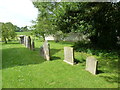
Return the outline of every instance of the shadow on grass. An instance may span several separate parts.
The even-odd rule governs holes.
[[[60,51],[62,50],[60,49],[50,49],[51,61],[61,59],[61,58],[59,57],[53,56]]]
[[[58,43],[63,44],[74,44],[74,42],[66,41],[61,41]]]
[[[120,53],[119,49],[115,48],[117,49],[113,48],[115,49],[103,49],[99,47],[89,43],[85,43],[87,44],[80,42],[76,43],[75,43],[74,47],[73,45],[75,51],[82,52],[92,55],[95,55],[99,57],[98,59],[97,57],[98,61],[98,69],[97,74],[98,74],[106,80],[106,81],[111,82],[115,82],[117,83],[118,79],[117,81],[118,77],[112,76],[112,74],[116,74],[118,73],[118,65],[119,53]],[[107,76],[108,75],[102,75],[102,73],[111,73],[111,75]],[[81,63],[83,63],[82,61]]]
[[[8,68],[16,66],[22,66],[32,64],[39,64],[44,62],[45,60],[41,57],[37,51],[32,51],[27,48],[21,48],[23,47],[19,48],[16,48],[2,49],[2,69]]]
[[[75,65],[76,64],[81,63],[80,60],[74,58]]]
[[[62,59],[60,57],[52,56],[57,53],[62,49],[50,49],[50,53],[51,61],[59,59]],[[40,56],[40,48],[35,48],[34,52],[35,51],[38,52]]]
[[[14,44],[20,44],[19,41],[13,42],[14,41],[11,41],[7,42],[7,44],[3,42],[2,45]]]
[[[52,56],[51,59],[51,61],[61,59],[60,57]]]
[[[62,50],[60,49],[50,49],[50,54],[51,56],[59,52],[60,51]]]
[[[96,73],[97,74],[105,73],[105,72],[101,70],[97,70]]]
[[[117,76],[99,76],[105,79],[107,81],[111,83],[120,83],[120,81],[119,81]]]

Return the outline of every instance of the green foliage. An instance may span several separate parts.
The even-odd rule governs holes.
[[[41,32],[44,31],[44,33],[48,33],[50,31],[50,32],[54,34],[56,33],[54,32],[59,30],[63,32],[64,33],[74,32],[78,32],[89,35],[89,39],[90,38],[92,43],[95,44],[96,44],[100,47],[105,48],[109,48],[116,47],[118,39],[116,38],[119,37],[120,37],[120,31],[119,33],[120,25],[120,20],[119,22],[120,16],[120,6],[119,8],[120,2],[115,3],[111,2],[103,2],[105,3],[99,2],[62,2],[56,3],[58,2],[48,2],[44,3],[40,2],[34,2],[34,6],[39,9],[39,13],[37,21],[37,25],[40,26],[40,27],[38,27],[43,29],[39,31]],[[44,23],[48,25],[45,27],[42,27],[44,24],[39,24],[41,25],[38,24],[45,21],[46,23]],[[47,27],[49,27],[50,30],[48,31],[46,31],[46,27]],[[47,19],[50,23],[51,24],[47,23]],[[51,28],[53,29],[50,29]]]
[[[50,35],[48,34],[54,33],[53,24],[52,25],[50,18],[51,20],[50,15],[50,10],[52,7],[49,2],[43,3],[40,2],[36,3],[32,3],[36,6],[34,7],[37,7],[39,11],[39,13],[38,17],[36,21],[33,21],[34,25],[33,24],[32,28],[34,35],[39,37],[42,36],[45,40],[45,35]]]
[[[28,31],[28,29],[29,31],[28,26],[25,26],[20,28],[22,32],[23,31]]]
[[[15,30],[15,32],[20,32],[21,30],[21,28],[15,25],[14,24]]]
[[[93,55],[98,59],[99,65],[98,63],[99,70],[103,70],[101,71],[108,73],[106,72],[111,72],[111,71],[115,73],[118,73],[118,63],[119,57],[118,57],[120,52],[118,51],[120,50],[108,50],[102,49],[93,45],[94,44],[86,43],[86,44],[83,42],[78,42],[74,44],[74,47],[75,51],[82,53],[87,53],[84,55],[80,55],[83,57],[84,56]],[[86,55],[87,54],[89,55]]]
[[[2,36],[2,40],[5,41],[6,44],[8,39],[9,40],[10,40],[15,38],[17,34],[15,32],[16,28],[15,27],[12,23],[8,22],[9,23],[2,23],[2,27],[1,25],[2,29],[1,27]]]

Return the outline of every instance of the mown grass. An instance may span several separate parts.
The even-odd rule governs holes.
[[[19,35],[31,35],[32,32],[30,31],[26,31],[24,32],[16,32],[18,36]]]
[[[63,51],[64,46],[73,46],[74,44],[75,43],[65,42],[61,42],[57,43],[53,42],[49,42],[50,45],[51,61],[47,61],[42,58],[39,54],[39,49],[41,45],[42,47],[43,42],[41,42],[38,40],[36,40],[35,43],[35,51],[30,51],[29,49],[25,48],[25,46],[20,44],[17,42],[11,42],[7,44],[3,44],[2,52],[3,50],[2,57],[2,68],[3,66],[2,73],[3,77],[2,78],[3,84],[3,88],[116,88],[118,87],[118,83],[116,79],[117,75],[118,74],[113,71],[114,72],[104,72],[104,69],[105,68],[99,68],[103,72],[99,72],[99,74],[95,75],[93,75],[85,70],[85,60],[87,56],[91,56],[90,55],[89,53],[79,52],[75,52],[75,59],[76,59],[80,62],[76,65],[72,66],[64,62],[63,63],[64,57],[64,49]],[[100,67],[105,67],[105,65],[104,65]],[[108,78],[106,80],[106,77],[110,77]],[[104,57],[103,60],[105,60]]]

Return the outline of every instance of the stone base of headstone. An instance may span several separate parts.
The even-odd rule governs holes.
[[[65,62],[71,65],[75,65],[75,63],[72,63],[65,60],[62,60]]]

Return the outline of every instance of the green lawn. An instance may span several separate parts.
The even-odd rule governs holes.
[[[90,54],[79,52],[75,52],[75,59],[79,60],[80,62],[76,65],[73,66],[63,62],[64,58],[64,49],[63,51],[64,46],[72,46],[73,44],[74,43],[62,42],[57,43],[53,42],[49,42],[50,44],[50,49],[51,57],[52,61],[47,61],[42,58],[39,54],[39,50],[40,46],[44,43],[37,40],[35,42],[35,47],[36,47],[35,51],[30,51],[29,49],[25,48],[25,46],[20,44],[17,42],[11,42],[7,44],[3,44],[2,49],[2,77],[3,75],[2,80],[3,88],[116,88],[118,87],[117,76],[118,78],[117,73],[111,71],[111,72],[100,72],[99,74],[95,75],[93,75],[85,70],[85,60],[86,56],[90,56]],[[98,68],[102,70],[103,71],[107,68],[105,68],[101,66],[101,67]],[[95,56],[98,58],[100,57]]]
[[[31,31],[28,31],[24,32],[16,32],[18,36],[19,35],[31,35]]]

